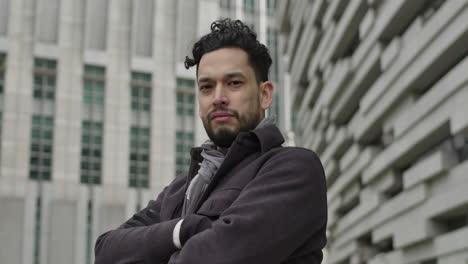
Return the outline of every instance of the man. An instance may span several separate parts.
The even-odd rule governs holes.
[[[197,66],[197,74],[199,113],[210,141],[191,151],[192,160],[188,175],[179,176],[163,190],[157,199],[118,228],[105,233],[98,238],[95,249],[97,263],[197,263],[267,264],[278,263],[320,263],[322,259],[322,249],[326,242],[326,186],[322,165],[314,153],[305,149],[280,146],[284,140],[271,118],[265,118],[265,111],[272,103],[273,85],[268,79],[268,70],[272,62],[266,47],[258,42],[254,33],[240,21],[226,19],[212,23],[210,33],[201,38],[193,47],[193,59],[186,58],[185,67]]]

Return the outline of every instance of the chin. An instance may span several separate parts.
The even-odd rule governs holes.
[[[235,130],[238,126],[234,120],[229,120],[227,121],[221,121],[223,122],[216,121],[212,121],[211,126],[213,128],[216,130],[221,129],[230,129]]]
[[[227,129],[223,127],[216,130],[209,134],[210,139],[214,142],[217,146],[226,148],[229,147],[236,138],[239,132],[238,130],[234,129]]]
[[[220,124],[222,125],[217,125],[215,129],[214,128],[214,133],[217,134],[222,133],[220,132],[227,133],[225,132],[231,133],[235,133],[237,134],[239,130],[237,126],[230,125],[224,124]]]

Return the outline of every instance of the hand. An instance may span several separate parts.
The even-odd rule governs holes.
[[[180,231],[180,241],[182,246],[193,236],[207,229],[211,228],[212,223],[210,219],[208,217],[200,215],[194,214],[185,217],[182,223]]]

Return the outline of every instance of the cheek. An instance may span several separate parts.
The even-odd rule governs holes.
[[[239,101],[240,101],[242,107],[247,108],[255,107],[257,105],[259,98],[258,99],[258,94],[255,92],[250,92],[248,93],[244,93],[241,97]]]
[[[198,99],[198,112],[200,117],[204,117],[202,116],[206,115],[207,109],[205,100],[201,99]]]
[[[257,93],[252,93],[246,101],[249,104],[246,104],[246,107],[251,111],[253,110],[257,110],[259,108],[260,98],[259,98]]]

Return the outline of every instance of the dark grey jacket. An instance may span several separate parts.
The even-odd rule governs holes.
[[[316,155],[310,150],[300,148],[280,147],[284,140],[276,126],[270,125],[250,132],[240,133],[227,154],[225,160],[202,196],[195,214],[185,216],[180,233],[183,248],[179,250],[173,245],[172,236],[173,228],[180,218],[185,192],[189,182],[198,170],[198,164],[201,160],[200,148],[192,148],[192,161],[188,176],[179,176],[165,188],[155,201],[150,201],[147,207],[138,213],[118,228],[102,234],[95,243],[96,264],[136,263],[207,264],[231,264],[320,263],[322,259],[321,249],[326,245],[326,224],[327,220],[326,185],[322,166]]]

